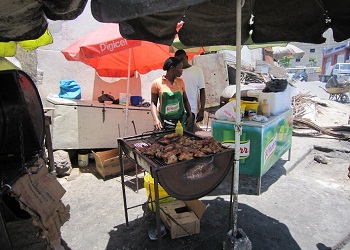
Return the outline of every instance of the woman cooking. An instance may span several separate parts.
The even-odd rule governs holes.
[[[182,62],[178,59],[174,57],[170,57],[164,62],[163,69],[167,73],[161,77],[156,79],[152,84],[151,91],[151,113],[153,118],[154,124],[155,129],[158,130],[162,129],[167,121],[175,125],[179,120],[182,124],[183,128],[186,128],[185,124],[188,118],[192,115],[189,102],[186,94],[183,80],[179,78],[182,74]],[[158,100],[159,98],[159,106],[157,111]]]

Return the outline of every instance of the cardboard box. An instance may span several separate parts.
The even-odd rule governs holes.
[[[69,220],[70,215],[69,211],[70,209],[69,205],[65,206],[61,199],[66,191],[48,169],[45,165],[45,161],[40,157],[33,165],[29,165],[28,170],[30,174],[26,174],[19,178],[12,186],[12,192],[17,201],[19,202],[20,208],[28,212],[31,216],[33,225],[40,227],[40,237],[45,238],[50,246],[52,246],[56,249],[63,249],[61,245],[61,228],[65,222]]]
[[[24,175],[16,181],[12,187],[12,191],[14,194],[20,201],[22,203],[29,207],[33,211],[40,215],[41,220],[45,221],[49,218],[51,214],[55,213],[61,201],[61,199],[66,192],[66,191],[57,180],[50,172],[49,174],[48,168],[38,166],[45,166],[45,163],[43,159],[39,158],[37,162],[32,166],[28,169],[33,172],[37,174],[28,174]]]
[[[176,200],[169,202],[160,204],[160,216],[166,227],[169,229],[172,239],[178,238],[194,234],[198,234],[200,231],[200,220],[206,208],[206,207],[201,201],[197,200],[187,201]]]
[[[96,169],[100,175],[104,178],[108,176],[112,176],[119,175],[121,171],[119,157],[119,150],[117,149],[112,149],[110,150],[98,152],[92,152],[94,156],[96,164]],[[125,172],[136,169],[135,168],[135,164],[124,156],[123,155],[124,166],[124,170]]]

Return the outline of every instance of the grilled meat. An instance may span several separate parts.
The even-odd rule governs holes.
[[[159,143],[163,145],[169,145],[171,142],[171,140],[163,138],[162,138],[158,140]]]
[[[166,164],[172,164],[178,162],[178,159],[176,155],[171,151],[167,153],[162,156],[163,159]]]
[[[204,147],[200,149],[200,151],[206,154],[210,154],[214,152],[213,151],[210,147],[206,146],[204,146]]]
[[[190,160],[194,158],[193,153],[186,151],[183,152],[182,151],[178,157],[178,159],[179,161]]]
[[[143,154],[150,156],[154,156],[157,148],[159,148],[161,145],[157,143],[153,144],[147,147],[141,147],[137,149]]]
[[[163,151],[167,152],[173,150],[175,147],[175,145],[174,145],[170,144],[172,145],[168,145],[164,147],[163,146]]]
[[[165,135],[165,136],[155,140],[153,144],[147,147],[143,147],[139,148],[140,152],[151,157],[156,157],[164,160],[165,164],[171,164],[175,163],[179,161],[184,161],[189,160],[195,158],[204,157],[208,154],[212,154],[223,150],[221,143],[214,140],[212,137],[204,139],[203,140],[186,136],[180,136],[174,133]]]
[[[162,150],[155,150],[154,154],[155,156],[156,157],[160,159],[163,157],[164,153]]]
[[[181,137],[179,134],[174,133],[170,133],[170,134],[163,135],[165,136],[162,138],[171,140],[178,139]]]
[[[195,150],[193,156],[198,158],[203,157],[206,155],[205,153],[199,150]]]

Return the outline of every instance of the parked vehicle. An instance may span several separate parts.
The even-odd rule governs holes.
[[[350,76],[350,63],[336,63],[333,68],[332,71],[331,75],[337,75],[338,77],[345,76]]]

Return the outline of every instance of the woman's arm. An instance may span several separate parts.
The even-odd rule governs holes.
[[[155,129],[158,130],[162,129],[163,127],[159,119],[158,118],[157,103],[158,105],[158,94],[151,93],[151,104],[150,109],[151,107],[151,112],[153,119]]]

